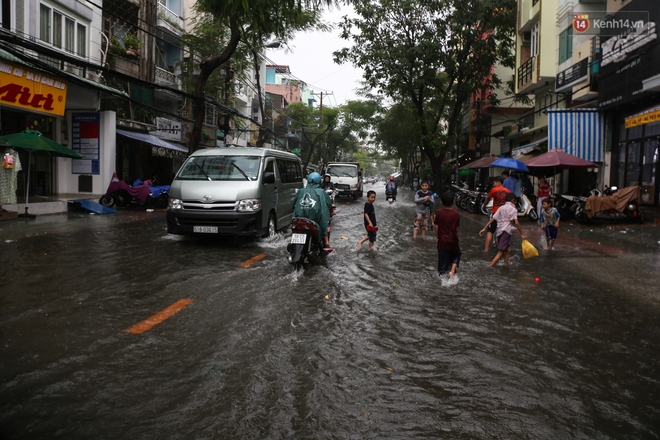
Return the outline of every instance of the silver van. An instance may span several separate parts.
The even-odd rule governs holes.
[[[271,236],[278,230],[290,225],[293,214],[292,200],[297,190],[303,186],[302,164],[296,155],[282,151],[266,149],[233,147],[229,148],[211,148],[196,151],[189,157],[176,174],[170,188],[167,215],[168,232],[172,234],[215,234],[243,236]]]

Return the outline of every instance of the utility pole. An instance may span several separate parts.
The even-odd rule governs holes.
[[[320,92],[320,120],[319,124],[321,127],[322,123],[322,116],[323,102],[323,98],[324,92]],[[329,92],[331,93],[324,93],[327,95],[333,95],[333,92]]]

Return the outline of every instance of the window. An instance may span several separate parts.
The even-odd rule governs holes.
[[[251,181],[256,180],[259,173],[259,169],[261,161],[260,157],[254,156],[191,156],[182,167],[176,177],[177,180],[209,180],[216,181],[220,180]]]
[[[55,11],[53,13],[53,40],[52,44],[57,48],[62,48],[62,22],[63,18],[61,14]]]
[[[531,57],[535,57],[538,56],[539,52],[539,22],[536,22],[533,26],[531,32],[531,41],[530,48],[531,54],[530,52]]]
[[[87,26],[68,16],[44,4],[40,4],[40,14],[39,37],[43,42],[51,44],[54,47],[85,58],[87,54]]]
[[[74,21],[69,18],[65,18],[65,37],[64,42],[65,46],[64,49],[68,52],[73,53],[74,49],[74,42],[75,38],[74,31]]]
[[[41,40],[47,43],[51,43],[51,9],[46,6],[42,5],[40,7],[40,36],[39,36]]]
[[[568,60],[572,57],[572,25],[559,34],[559,55],[558,62],[559,64],[563,63]]]
[[[288,160],[281,159],[277,159],[277,164],[280,175],[280,179],[282,183],[291,183],[300,182],[302,179],[302,171],[299,162]]]
[[[3,28],[8,30],[12,29],[11,24],[11,4],[16,0],[0,0],[0,22]]]
[[[86,57],[86,44],[87,40],[86,33],[86,27],[78,22],[77,27],[77,48],[76,52],[78,56],[82,57]]]

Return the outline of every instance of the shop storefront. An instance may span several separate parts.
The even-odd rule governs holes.
[[[0,59],[0,134],[5,135],[18,133],[28,129],[37,130],[44,136],[52,140],[57,140],[57,130],[61,126],[65,112],[68,84],[63,80],[6,60]],[[25,188],[30,187],[30,195],[48,197],[54,193],[55,187],[56,164],[54,159],[47,156],[31,155],[19,149],[18,155],[21,166],[17,174],[16,197],[22,200],[25,196]],[[27,173],[28,165],[31,169],[29,187]]]
[[[618,136],[619,140],[615,148],[616,152],[613,156],[614,168],[616,179],[612,182],[620,187],[638,185],[642,187],[642,204],[658,204],[660,176],[658,169],[660,165],[659,158],[660,128],[660,108],[652,108],[627,117],[619,116],[617,122],[623,120],[623,124],[616,124],[621,128]]]
[[[642,203],[659,205],[658,144],[660,140],[660,122],[658,108],[660,102],[660,46],[657,42],[660,22],[660,3],[655,0],[633,0],[614,14],[611,20],[619,20],[639,11],[645,11],[633,29],[625,29],[614,35],[601,35],[602,58],[601,63],[601,77],[599,81],[599,108],[604,111],[611,126],[611,152],[608,157],[611,164],[609,184],[621,187],[636,185],[643,186]]]
[[[116,166],[117,172],[121,179],[129,183],[139,179],[143,180],[156,178],[159,184],[170,184],[175,173],[188,155],[188,148],[176,142],[166,140],[145,131],[135,131],[125,127],[117,128],[117,145]]]

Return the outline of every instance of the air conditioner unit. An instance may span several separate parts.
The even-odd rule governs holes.
[[[531,41],[531,32],[523,32],[522,35],[522,42],[525,43],[530,43]]]

